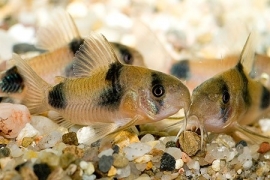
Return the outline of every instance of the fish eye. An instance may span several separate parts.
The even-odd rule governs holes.
[[[222,100],[224,104],[228,103],[230,99],[230,95],[228,91],[224,91],[223,93]]]
[[[152,92],[155,97],[162,97],[160,96],[164,95],[165,91],[164,87],[161,85],[155,85],[154,87],[153,85]]]
[[[133,62],[133,58],[131,54],[128,52],[126,51],[122,53],[122,57],[124,62],[127,64],[132,64]]]

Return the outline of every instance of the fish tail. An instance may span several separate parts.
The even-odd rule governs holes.
[[[49,109],[47,103],[45,96],[46,98],[46,93],[47,91],[50,87],[50,85],[35,73],[32,69],[27,63],[27,62],[22,59],[19,55],[15,54],[13,54],[13,59],[15,60],[18,70],[25,82],[26,87],[25,94],[24,99],[23,97],[22,103],[26,105],[32,114],[38,114],[48,110]]]

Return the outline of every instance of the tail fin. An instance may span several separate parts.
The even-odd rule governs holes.
[[[45,96],[47,91],[50,87],[50,85],[37,75],[27,63],[27,62],[22,59],[19,55],[15,54],[13,54],[13,58],[15,61],[17,67],[25,82],[26,89],[26,93],[23,102],[28,108],[32,114],[38,114],[42,112],[47,111],[48,109],[47,101]]]

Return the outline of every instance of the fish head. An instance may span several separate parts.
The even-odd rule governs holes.
[[[242,69],[237,69],[240,67],[235,67],[210,79],[206,81],[200,85],[193,91],[191,99],[191,105],[188,114],[188,124],[192,124],[198,127],[203,127],[205,131],[212,132],[216,132],[216,133],[232,131],[235,124],[245,111],[249,103],[250,99],[247,92],[247,80],[245,75]]]
[[[190,105],[190,94],[188,89],[180,80],[173,76],[162,73],[157,71],[153,71],[149,77],[149,79],[142,79],[141,86],[138,90],[138,101],[139,113],[143,115],[147,122],[159,121],[172,115],[178,112],[182,107],[186,112]]]

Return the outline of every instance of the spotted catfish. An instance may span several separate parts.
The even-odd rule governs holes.
[[[70,15],[66,12],[62,10],[57,10],[53,15],[51,20],[45,25],[40,27],[37,33],[37,46],[49,51],[38,56],[28,59],[27,58],[27,62],[36,73],[49,83],[54,84],[56,76],[63,76],[67,77],[74,76],[72,68],[72,61],[75,54],[84,40],[80,35],[78,30],[73,20]],[[17,67],[13,66],[14,64],[12,62],[5,66],[9,69],[1,74],[0,89],[0,96],[8,96],[15,97],[21,99],[24,97],[22,92],[24,88],[24,82],[21,76],[17,71]],[[129,64],[141,66],[145,66],[143,59],[140,53],[134,49],[124,45],[114,42],[110,42],[120,61],[125,64]]]
[[[76,54],[74,62],[74,72],[77,77],[71,78],[63,78],[60,83],[53,86],[50,85],[37,75],[26,62],[16,55],[14,57],[19,71],[23,76],[27,87],[26,96],[23,102],[29,109],[31,113],[36,114],[51,110],[58,112],[62,117],[57,122],[68,127],[74,124],[87,125],[93,126],[96,130],[96,134],[90,141],[96,140],[121,127],[127,127],[131,125],[153,122],[161,120],[177,112],[182,108],[186,111],[190,104],[190,95],[188,89],[182,84],[180,80],[174,77],[160,72],[137,66],[125,65],[119,62],[111,46],[103,35],[96,34],[92,34],[85,40],[84,44]]]
[[[243,125],[248,125],[257,121],[258,119],[263,117],[270,112],[270,90],[261,83],[260,82],[250,78],[248,74],[252,68],[254,59],[254,43],[255,39],[253,35],[249,36],[240,56],[239,62],[232,68],[222,73],[211,78],[195,88],[192,94],[192,100],[188,115],[188,123],[200,128],[202,133],[204,129],[209,132],[224,133],[229,133],[238,131],[254,139],[263,140],[267,139],[251,131]]]

